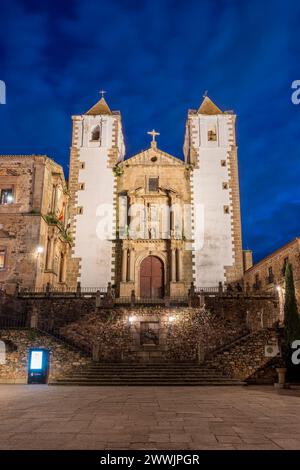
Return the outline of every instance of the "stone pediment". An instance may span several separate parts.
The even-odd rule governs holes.
[[[154,193],[152,193],[146,192],[144,187],[138,187],[130,191],[127,192],[130,196],[134,195],[135,196],[142,196],[146,195],[149,197],[155,197],[163,195],[164,196],[179,196],[179,193],[171,187],[159,187],[158,191]]]
[[[152,165],[167,166],[180,166],[184,165],[184,162],[178,158],[171,155],[155,147],[151,147],[146,150],[134,155],[130,157],[126,160],[121,163],[127,166],[127,165],[131,166],[138,165],[149,165],[154,166]]]

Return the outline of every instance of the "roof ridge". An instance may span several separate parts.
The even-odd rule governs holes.
[[[85,113],[83,114],[90,115],[95,115],[93,116],[107,114],[111,115],[112,113],[104,97],[100,97],[102,98]]]

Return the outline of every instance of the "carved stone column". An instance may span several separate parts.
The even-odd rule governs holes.
[[[135,276],[134,272],[135,258],[135,254],[134,249],[130,249],[129,256],[129,279],[130,281],[134,281]]]
[[[127,260],[128,255],[128,251],[127,248],[123,248],[122,257],[122,282],[126,282],[127,280],[127,266],[128,258]]]
[[[174,249],[172,249],[171,254],[171,280],[172,282],[176,282],[176,250]]]
[[[53,235],[48,239],[49,246],[47,246],[46,261],[46,269],[51,270],[49,269],[53,269],[54,253],[54,239]]]
[[[181,281],[182,277],[182,256],[181,252],[179,248],[178,247],[176,251],[177,259],[177,281]]]

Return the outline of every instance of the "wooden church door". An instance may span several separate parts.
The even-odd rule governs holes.
[[[160,298],[164,297],[164,269],[163,262],[158,258],[154,256],[149,256],[143,260],[140,267],[140,297],[149,298]]]

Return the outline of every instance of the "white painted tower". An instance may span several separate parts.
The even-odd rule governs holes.
[[[82,287],[105,287],[108,283],[113,281],[115,230],[115,205],[116,201],[115,192],[116,183],[113,169],[116,164],[124,158],[125,150],[120,112],[112,112],[103,97],[84,115],[73,116],[73,131],[70,164],[70,178],[69,185],[73,206],[71,217],[71,222],[74,240],[73,256],[70,265],[69,276],[70,284],[74,284],[79,281]]]
[[[193,210],[193,273],[194,283],[197,288],[217,286],[219,282],[235,282],[242,278],[243,270],[239,190],[235,128],[236,115],[231,112],[223,112],[206,96],[198,110],[189,110],[187,120],[184,147],[185,163],[192,165],[191,178],[191,190]]]

